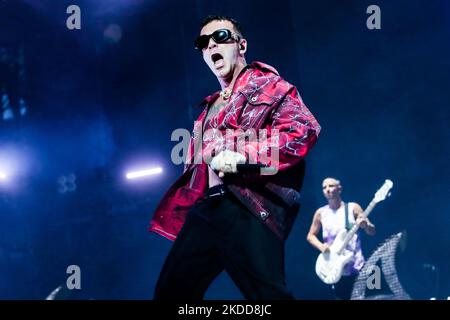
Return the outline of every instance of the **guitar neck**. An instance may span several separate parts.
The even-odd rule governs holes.
[[[345,239],[342,245],[341,250],[343,250],[347,245],[349,241],[353,238],[354,234],[358,231],[359,227],[356,223],[355,224],[350,230],[347,234]],[[377,203],[375,200],[376,199],[373,199],[363,213],[364,217],[368,217],[371,212],[375,207]]]
[[[368,217],[371,212],[374,208],[378,202],[383,201],[386,197],[390,195],[389,192],[393,185],[392,181],[388,179],[386,179],[384,184],[383,185],[376,193],[374,197],[369,204],[363,213],[363,217]],[[348,243],[353,237],[359,228],[359,227],[356,223],[347,234],[341,246],[338,251],[341,252],[344,250]]]
[[[363,213],[365,217],[368,217],[372,210],[373,210],[377,203],[374,198],[369,204],[365,211],[363,212],[365,213]]]

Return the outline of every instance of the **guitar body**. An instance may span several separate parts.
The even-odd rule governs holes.
[[[345,265],[352,259],[353,253],[344,249],[351,240],[352,239],[359,227],[359,226],[355,224],[350,231],[343,230],[338,233],[334,241],[330,247],[330,251],[319,255],[316,261],[315,270],[318,277],[326,284],[334,284],[338,282],[342,276]],[[387,178],[383,185],[375,194],[374,198],[366,209],[363,214],[366,218],[368,216],[378,202],[385,200],[386,197],[390,195],[390,191],[393,186],[393,182]]]
[[[340,231],[334,241],[330,247],[330,251],[325,253],[321,253],[318,257],[316,261],[315,270],[317,275],[324,283],[329,284],[334,284],[338,282],[342,276],[343,271],[345,266],[353,257],[353,253],[345,250],[341,250],[345,244],[344,242],[348,232],[345,230]]]

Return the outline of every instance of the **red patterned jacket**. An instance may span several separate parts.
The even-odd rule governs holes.
[[[260,62],[253,62],[242,70],[235,82],[229,102],[217,116],[215,126],[224,134],[231,129],[266,129],[267,138],[266,143],[278,148],[278,161],[260,154],[263,147],[250,144],[245,150],[247,157],[259,163],[278,167],[276,175],[228,174],[224,178],[229,190],[259,219],[283,241],[287,238],[300,207],[300,190],[302,186],[305,166],[304,158],[316,141],[321,129],[319,124],[303,102],[296,88],[281,78],[274,68]],[[219,93],[217,92],[204,99],[202,103],[205,107],[194,126],[194,134],[191,140],[184,173],[167,191],[156,210],[150,225],[151,230],[171,240],[175,239],[185,220],[186,214],[196,201],[202,198],[208,188],[208,168],[205,162],[194,157],[194,146],[203,125],[208,109],[218,97]],[[277,131],[277,136],[270,134]]]

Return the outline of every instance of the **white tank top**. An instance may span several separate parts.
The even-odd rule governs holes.
[[[320,214],[321,218],[323,242],[330,245],[332,244],[338,233],[346,228],[345,207],[344,205],[336,210],[331,209],[328,204],[320,208]],[[346,249],[353,253],[353,259],[344,267],[343,275],[350,275],[358,273],[364,264],[364,257],[362,253],[359,232],[357,232],[353,238],[349,242]],[[354,212],[355,203],[350,202],[348,206],[350,229],[355,223]]]

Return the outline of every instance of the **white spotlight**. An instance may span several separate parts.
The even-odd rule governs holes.
[[[137,171],[129,172],[126,174],[126,178],[129,179],[135,179],[151,175],[158,174],[162,172],[162,168],[158,167],[156,168],[154,168]]]
[[[3,172],[0,172],[0,180],[6,180],[7,179],[7,175]]]

